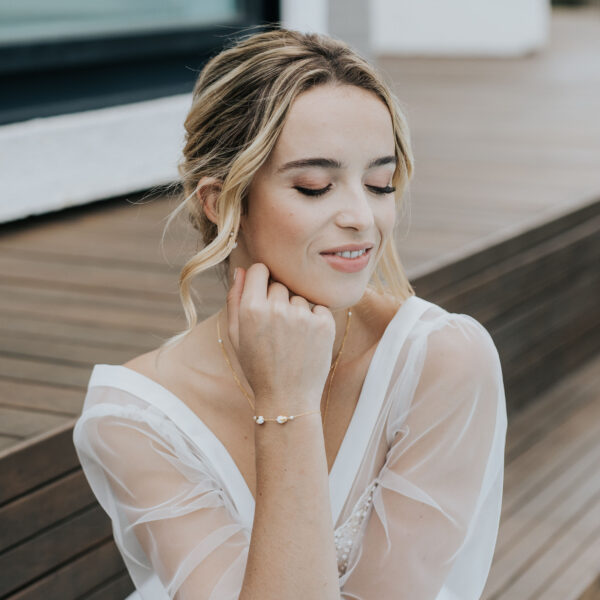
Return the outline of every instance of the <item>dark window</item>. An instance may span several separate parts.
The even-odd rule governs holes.
[[[275,24],[279,18],[278,1],[268,0],[106,0],[100,2],[84,2],[80,0],[0,0],[0,124],[151,99],[190,91],[200,69],[207,59],[218,52],[231,38]]]

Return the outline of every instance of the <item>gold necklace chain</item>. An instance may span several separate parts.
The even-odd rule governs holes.
[[[338,363],[343,352],[344,347],[349,329],[350,319],[352,312],[348,310],[345,330],[340,349],[333,363],[330,368],[329,384],[327,390],[324,415],[323,418],[323,431],[325,434],[325,429],[326,417],[330,393],[334,376]],[[247,399],[253,412],[256,410],[249,395],[243,386],[234,370],[224,346],[224,343],[220,333],[219,314],[217,317],[217,327],[218,341],[223,353],[224,358],[230,369],[238,387]],[[311,413],[303,413],[295,416],[296,417]],[[255,421],[258,418],[254,416]],[[259,421],[260,424],[265,421]]]

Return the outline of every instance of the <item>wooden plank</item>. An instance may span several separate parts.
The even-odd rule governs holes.
[[[600,436],[600,402],[594,401],[588,403],[583,409],[574,413],[547,435],[506,466],[504,477],[505,489],[502,511],[503,519],[511,514],[541,487],[552,480],[571,465],[575,459],[596,443]]]
[[[123,364],[132,357],[132,349],[97,346],[76,341],[72,341],[34,338],[24,336],[7,331],[0,340],[0,356],[8,356],[20,360],[39,360],[45,363],[73,363],[76,357],[78,363],[86,365],[113,363]]]
[[[96,499],[89,486],[82,470],[76,470],[30,493],[0,507],[0,529],[3,533],[0,537],[0,552],[53,525],[62,519],[67,519],[70,515],[96,503]]]
[[[25,301],[40,304],[64,302],[72,306],[85,305],[100,310],[128,310],[132,312],[146,311],[176,318],[181,310],[178,297],[173,297],[167,300],[159,299],[146,295],[134,297],[117,294],[112,295],[90,292],[84,287],[80,289],[65,288],[64,286],[56,286],[51,282],[46,283],[34,280],[22,280],[14,278],[9,282],[4,279],[0,280],[0,295],[8,308],[12,305],[9,301],[18,303]]]
[[[575,316],[570,322],[559,323],[555,329],[549,322],[547,329],[548,337],[533,342],[521,356],[520,363],[514,356],[512,361],[502,363],[507,375],[505,382],[507,386],[516,387],[517,383],[529,377],[533,380],[529,383],[536,383],[535,377],[536,371],[540,372],[542,379],[552,383],[560,377],[568,373],[581,362],[578,352],[586,349],[585,341],[588,337],[592,351],[583,353],[583,357],[589,359],[600,347],[597,334],[600,327],[600,312],[593,309],[586,313],[584,308],[590,304],[586,302],[579,306],[581,312],[579,317]],[[556,369],[544,377],[544,369],[550,370],[552,368]],[[521,397],[525,395],[525,388],[520,393]],[[522,335],[527,335],[527,330],[523,330]]]
[[[154,348],[171,335],[173,331],[159,331],[150,322],[144,330],[137,330],[113,327],[98,327],[88,323],[68,322],[58,322],[52,319],[29,316],[27,312],[11,311],[5,310],[0,313],[0,334],[4,331],[32,337],[37,335],[44,339],[51,339],[80,342],[129,349],[134,353]]]
[[[73,386],[78,386],[84,389],[89,379],[90,369],[89,365],[83,364],[78,365],[74,364],[67,364],[56,362],[50,362],[28,358],[14,358],[9,356],[3,355],[0,361],[0,377],[10,377],[40,383],[44,382],[49,384],[56,385],[67,384]]]
[[[22,440],[22,437],[17,436],[0,435],[0,451],[14,446],[17,442]]]
[[[581,493],[574,505],[563,506],[563,512],[556,515],[559,520],[559,528],[552,524],[553,532],[546,537],[545,545],[538,548],[536,553],[521,554],[515,551],[510,553],[514,561],[522,560],[510,581],[488,598],[543,598],[554,577],[568,564],[574,561],[581,552],[581,546],[589,545],[591,537],[597,537],[600,532],[600,477],[595,477],[595,491],[591,493],[592,484],[587,482],[584,489],[586,494]],[[527,532],[527,538],[538,532]],[[533,545],[539,540],[535,539]]]
[[[4,575],[0,579],[0,596],[6,595],[26,585],[34,579],[42,576],[53,570],[59,565],[72,560],[79,555],[104,541],[108,541],[112,534],[110,520],[98,504],[74,515],[70,519],[42,532],[37,536],[5,552],[0,555],[0,572]]]
[[[53,315],[58,322],[70,322],[94,324],[100,327],[104,326],[119,327],[130,329],[142,329],[151,321],[157,329],[171,331],[183,327],[186,323],[182,309],[180,314],[171,316],[155,312],[148,312],[126,308],[119,309],[89,306],[85,303],[71,304],[67,301],[63,303],[58,299],[54,302],[42,303],[31,296],[19,299],[6,297],[0,301],[0,310],[30,314],[34,317],[49,318]]]
[[[132,592],[135,590],[134,586],[128,574],[125,573],[109,581],[104,585],[88,595],[84,596],[86,600],[122,600]]]
[[[55,412],[62,415],[69,414],[75,416],[80,413],[85,393],[82,389],[62,386],[52,386],[45,384],[28,383],[20,380],[0,378],[0,405],[18,408],[43,409],[48,412]]]
[[[600,573],[592,583],[578,599],[579,600],[600,600]],[[597,558],[600,554],[600,544],[597,543],[600,539],[600,536],[596,536],[596,542],[595,557]]]
[[[63,600],[75,600],[82,597],[117,576],[121,577],[124,572],[124,565],[121,557],[113,541],[111,540],[102,544],[56,570],[41,578],[25,588],[11,595],[10,600],[37,600],[41,598],[59,598]],[[118,599],[123,600],[124,595]]]
[[[542,355],[538,355],[534,363],[530,363],[531,368],[529,372],[522,372],[520,377],[514,375],[506,387],[507,396],[510,400],[512,410],[519,408],[531,398],[544,391],[561,377],[569,373],[600,351],[600,323],[588,328],[585,323],[575,323],[571,331],[565,333],[560,345],[551,347],[549,352]]]
[[[72,416],[58,415],[42,411],[20,410],[0,406],[0,435],[14,435],[21,438],[31,437],[39,433],[50,430],[64,423],[72,421]]]
[[[600,294],[600,277],[589,268],[572,274],[568,286],[558,286],[545,291],[542,295],[529,302],[513,306],[504,313],[500,319],[494,319],[499,325],[487,324],[493,331],[494,342],[502,349],[503,366],[507,369],[516,369],[524,356],[537,346],[541,345],[545,346],[550,338],[569,328],[576,321],[592,322],[598,312],[596,308]],[[598,296],[595,295],[594,289],[598,289]]]
[[[592,532],[582,543],[578,553],[572,561],[555,575],[544,593],[544,598],[560,600],[600,600],[600,577],[598,567],[598,556],[600,556],[600,532]],[[598,578],[592,581],[594,577]]]
[[[0,480],[2,484],[0,488],[0,505],[52,480],[80,467],[73,444],[72,438],[75,419],[71,420],[52,431],[43,433],[36,437],[19,443],[12,447],[0,451]]]
[[[600,259],[600,246],[598,232],[600,228],[600,215],[594,219],[567,231],[531,249],[494,266],[440,294],[436,294],[436,300],[449,308],[457,307],[475,316],[483,322],[488,322],[502,312],[504,307],[520,303],[537,294],[539,290],[550,288],[557,283],[568,279],[573,267],[583,269],[587,265],[597,264]]]
[[[600,385],[600,355],[579,366],[577,370],[561,380],[545,393],[534,399],[526,406],[511,417],[507,433],[505,464],[507,465],[546,435],[556,428],[556,423],[563,423],[569,415],[578,410],[585,404],[591,402],[596,402],[596,393]]]
[[[589,547],[594,541],[582,534],[583,528],[571,538],[571,529],[582,519],[589,523],[589,514],[600,502],[600,475],[597,469],[600,456],[598,385],[600,378],[600,355],[572,373],[560,384],[508,421],[507,456],[513,451],[512,459],[506,461],[503,502],[499,533],[490,574],[482,597],[486,600],[511,600],[515,598],[547,598],[551,600],[575,600],[594,575],[598,564],[591,559]],[[564,589],[570,589],[570,594],[558,593]],[[513,434],[515,438],[515,446],[510,446]],[[586,525],[590,532],[595,529]]]
[[[600,484],[597,475],[597,465],[600,458],[600,444],[592,447],[570,464],[569,468],[558,474],[555,478],[539,488],[512,512],[503,519],[498,537],[494,559],[496,568],[506,576],[506,572],[512,572],[508,565],[517,566],[522,564],[522,556],[533,552],[536,544],[541,545],[544,539],[548,538],[559,525],[554,516],[566,510],[575,510],[578,495],[583,494],[587,485],[591,486],[594,494]]]

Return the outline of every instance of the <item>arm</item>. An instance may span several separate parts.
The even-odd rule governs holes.
[[[85,474],[96,497],[111,519],[115,541],[141,597],[146,600],[164,596],[178,600],[237,600],[242,592],[242,598],[283,598],[340,598],[331,520],[326,461],[321,423],[318,414],[306,416],[284,426],[269,423],[257,430],[256,447],[258,478],[258,497],[252,536],[256,538],[249,558],[250,532],[240,524],[235,507],[210,462],[193,440],[188,439],[170,419],[141,398],[114,388],[97,386],[89,389],[84,412],[74,428],[74,444]],[[297,414],[318,406],[320,381],[301,392],[293,378],[285,378],[298,393],[294,399],[290,393],[271,397],[257,395],[256,408],[265,414]],[[321,355],[310,359],[326,371],[329,364]],[[284,354],[287,367],[298,368],[298,362]],[[247,582],[243,584],[247,563],[249,567]],[[277,595],[282,588],[286,595]]]
[[[253,527],[246,571],[240,600],[304,600],[308,599],[339,600],[339,584],[329,492],[328,475],[321,420],[319,414],[311,414],[284,425],[271,423],[258,427],[255,434],[257,485],[257,494]]]
[[[113,537],[133,581],[143,600],[167,597],[179,600],[237,600],[243,578],[251,532],[241,525],[235,508],[209,461],[197,446],[182,433],[171,420],[138,397],[112,387],[93,387],[88,391],[85,410],[74,427],[74,444],[85,475],[97,499],[112,521]]]
[[[387,424],[387,438],[391,443],[373,495],[373,508],[365,525],[362,541],[352,556],[347,572],[341,580],[342,598],[357,600],[435,599],[446,588],[462,600],[479,600],[489,571],[497,535],[501,504],[506,417],[504,390],[498,355],[490,336],[480,324],[466,315],[447,314],[428,325],[415,339],[396,380],[390,388],[392,407]]]
[[[321,423],[318,413],[300,418],[289,427],[271,423],[257,431],[256,448],[258,479],[257,499],[252,533],[242,526],[229,497],[208,461],[193,442],[184,437],[173,423],[139,398],[113,388],[94,387],[89,390],[86,402],[89,406],[74,428],[74,442],[81,465],[94,494],[112,521],[114,539],[135,585],[144,600],[152,600],[163,595],[179,600],[295,599],[300,598],[339,599],[339,587],[332,529],[327,473]],[[160,579],[161,594],[145,585],[155,574]]]
[[[315,412],[282,425],[271,422],[255,426],[255,450],[257,494],[253,527],[247,567],[240,599],[245,600],[304,600],[308,599],[339,600],[339,582],[332,520],[327,463],[320,415]],[[236,280],[228,295],[228,326],[230,338],[255,396],[256,413],[269,416],[298,414],[318,409],[330,362],[335,327],[331,313],[322,306],[311,310],[306,300],[297,296],[290,298],[288,289],[278,283],[268,284],[269,272],[263,264],[254,264],[247,273],[240,269]]]

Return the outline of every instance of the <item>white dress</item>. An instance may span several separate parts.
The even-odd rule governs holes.
[[[354,413],[329,476],[331,508],[335,531],[341,599],[367,600],[479,600],[489,572],[497,536],[501,508],[507,416],[499,353],[486,329],[469,315],[451,313],[415,295],[405,300],[385,330],[372,359]],[[85,475],[97,499],[112,521],[114,539],[136,588],[130,600],[235,600],[241,590],[253,523],[254,500],[240,471],[222,443],[186,404],[160,384],[124,366],[100,364],[93,369],[82,412],[74,427],[74,444]]]

